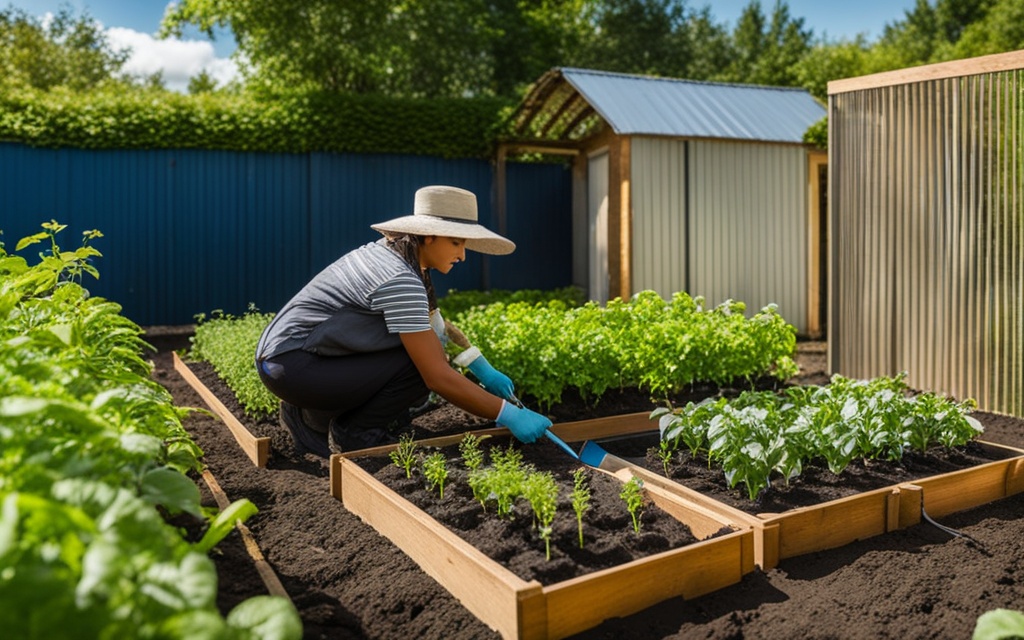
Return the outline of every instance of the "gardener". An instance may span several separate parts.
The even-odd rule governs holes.
[[[456,356],[455,363],[468,369],[481,384],[469,380],[450,365],[443,345],[448,337],[431,282],[431,268],[447,274],[457,262],[464,261],[466,249],[494,255],[511,254],[514,243],[478,224],[475,194],[450,186],[427,186],[415,192],[414,213],[371,226],[385,237],[344,255],[313,278],[281,310],[263,332],[256,350],[256,365],[262,381],[281,401],[280,422],[289,430],[300,452],[308,451],[326,457],[332,452],[361,449],[394,441],[394,429],[409,423],[409,408],[423,405],[432,391],[462,409],[506,427],[522,442],[533,442],[552,424],[546,417],[514,404],[514,384],[506,375],[493,368],[474,346]]]

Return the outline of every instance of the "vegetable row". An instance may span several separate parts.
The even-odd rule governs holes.
[[[181,425],[188,410],[175,407],[169,393],[150,378],[151,364],[141,357],[146,346],[140,328],[122,315],[118,304],[90,295],[81,283],[83,276],[99,277],[92,261],[101,254],[89,244],[100,232],[87,231],[78,250],[62,251],[55,237],[66,227],[50,221],[42,232],[19,241],[15,251],[43,243],[36,265],[0,245],[0,603],[0,629],[16,638],[300,638],[302,623],[288,600],[266,596],[246,600],[223,617],[216,606],[217,574],[208,552],[241,521],[257,511],[249,500],[239,500],[219,514],[202,507],[198,487],[189,474],[201,472],[201,451]],[[201,522],[202,538],[191,543],[171,519],[186,513]]]

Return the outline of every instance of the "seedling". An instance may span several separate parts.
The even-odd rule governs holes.
[[[413,468],[416,462],[414,434],[411,431],[401,435],[397,447],[390,452],[389,456],[396,466],[405,470],[406,478],[411,478]]]
[[[428,482],[431,489],[437,487],[439,490],[439,499],[443,500],[444,494],[444,485],[448,475],[445,455],[439,451],[435,451],[424,458],[423,463],[423,472]]]
[[[584,512],[589,508],[589,504],[591,496],[589,488],[586,481],[585,469],[580,468],[574,471],[573,477],[574,485],[572,495],[572,505],[577,518],[580,548],[584,547],[583,525],[582,520]]]
[[[663,465],[665,475],[669,476],[669,466],[675,453],[676,447],[676,441],[664,439],[660,440],[659,447],[657,454]]]
[[[641,520],[644,505],[643,482],[640,478],[634,476],[627,482],[623,486],[620,496],[625,502],[632,518],[633,526],[635,533],[639,534],[642,525]]]
[[[459,445],[459,449],[464,463],[467,469],[471,472],[479,468],[485,458],[480,446],[481,441],[488,436],[481,438],[471,433],[466,433]]]
[[[524,496],[529,501],[535,517],[539,535],[545,541],[546,553],[546,559],[550,561],[550,540],[552,532],[551,524],[556,513],[557,503],[558,486],[553,476],[548,472],[533,472],[528,475],[523,483]]]

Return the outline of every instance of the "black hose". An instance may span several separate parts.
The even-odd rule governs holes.
[[[983,553],[989,555],[982,544],[974,538],[962,532],[939,523],[929,516],[922,505],[921,514],[924,520],[930,524],[951,536],[963,539],[968,542],[968,545],[976,548]]]

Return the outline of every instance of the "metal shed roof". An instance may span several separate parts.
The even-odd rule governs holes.
[[[581,140],[595,131],[602,119],[618,135],[643,135],[800,143],[806,129],[826,115],[826,109],[804,89],[693,81],[571,68],[555,68],[540,78],[520,105],[513,119],[515,135],[532,140],[561,141]]]

